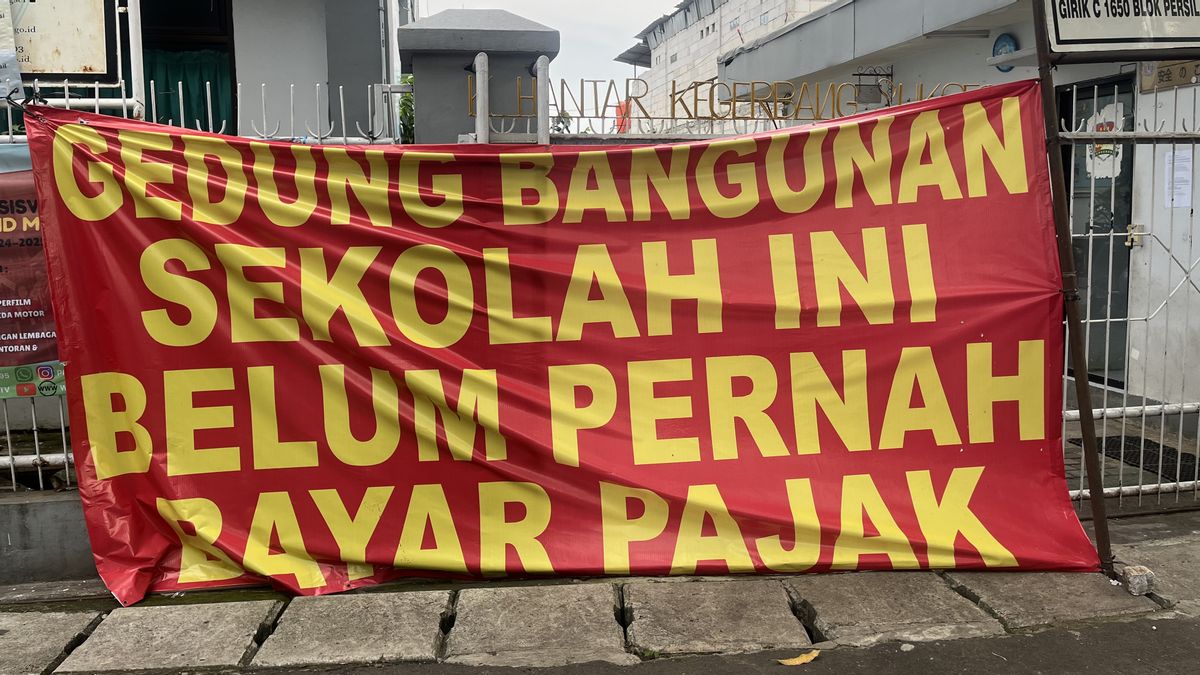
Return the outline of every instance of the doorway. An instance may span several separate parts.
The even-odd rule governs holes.
[[[1126,243],[1132,216],[1133,169],[1133,146],[1118,143],[1088,142],[1064,147],[1064,168],[1069,201],[1072,242],[1081,305],[1080,310],[1086,326],[1084,336],[1088,355],[1089,381],[1120,389],[1125,387],[1130,251]],[[1060,116],[1072,131],[1134,131],[1134,80],[1133,76],[1118,76],[1058,87],[1058,105]]]
[[[154,115],[153,121],[209,130],[209,97],[212,110],[212,130],[236,133],[233,24],[231,0],[142,0],[142,34],[145,84],[148,98],[153,94],[154,106],[147,100],[147,116]],[[151,93],[151,80],[155,86]]]

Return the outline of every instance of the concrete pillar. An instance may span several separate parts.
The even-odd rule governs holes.
[[[532,117],[537,113],[534,79],[535,64],[539,56],[555,57],[558,53],[560,41],[558,31],[503,10],[465,10],[447,10],[401,27],[397,31],[401,63],[405,73],[413,74],[415,119],[415,142],[420,143],[456,143],[461,135],[476,131],[469,91],[469,79],[477,54],[486,52],[489,74],[487,89],[492,114],[514,115],[519,112]],[[529,127],[529,132],[537,129],[535,120]],[[516,131],[526,131],[523,123]],[[483,86],[476,79],[474,87]],[[521,90],[516,89],[520,77]]]

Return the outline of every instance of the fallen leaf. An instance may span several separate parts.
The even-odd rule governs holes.
[[[786,666],[795,666],[809,663],[816,659],[819,654],[821,653],[820,650],[814,650],[790,659],[779,659],[778,664]]]

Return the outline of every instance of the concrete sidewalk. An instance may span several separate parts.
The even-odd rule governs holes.
[[[1190,620],[1200,612],[1200,535],[1188,523],[1158,530],[1160,539],[1128,537],[1117,553],[1121,560],[1150,566],[1160,577],[1154,594],[1135,598],[1099,574],[922,572],[881,572],[778,577],[633,579],[439,586],[404,584],[333,596],[287,599],[267,592],[193,593],[181,598],[156,598],[136,607],[110,609],[104,601],[64,600],[12,590],[0,594],[0,673],[68,673],[213,671],[247,672],[394,663],[443,663],[470,666],[556,666],[600,662],[620,666],[686,655],[751,653],[778,650],[794,656],[813,647],[840,652],[861,647],[1004,638],[1058,628],[1084,628],[1145,618]]]

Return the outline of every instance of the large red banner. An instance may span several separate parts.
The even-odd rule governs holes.
[[[270,581],[298,593],[326,593],[411,575],[457,577],[725,573],[937,568],[1092,570],[1098,561],[1068,502],[1061,453],[1061,299],[1038,88],[1025,81],[768,134],[654,147],[315,147],[228,137],[63,110],[32,108],[28,115],[82,494],[99,571],[120,601],[135,602],[148,592]]]

